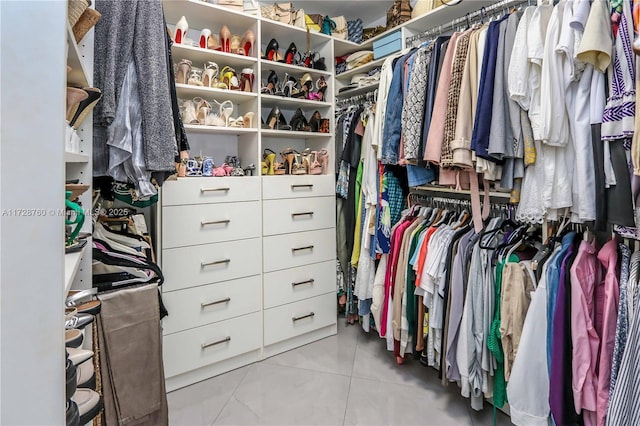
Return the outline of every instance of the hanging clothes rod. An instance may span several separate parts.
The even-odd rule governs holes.
[[[363,102],[373,102],[377,99],[377,95],[378,89],[376,88],[364,94],[355,95],[348,98],[343,98],[336,101],[336,106],[340,107],[352,105],[359,104]]]
[[[417,41],[423,41],[438,35],[451,31],[455,31],[456,27],[464,24],[468,28],[475,22],[503,13],[507,13],[510,8],[526,4],[532,5],[532,0],[502,0],[487,7],[483,7],[476,11],[455,19],[448,24],[441,25],[428,29],[421,33],[408,37],[407,44],[408,45]]]

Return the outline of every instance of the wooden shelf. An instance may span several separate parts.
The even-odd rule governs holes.
[[[254,133],[258,133],[256,128],[221,127],[219,126],[193,125],[195,124],[185,124],[184,127],[187,132],[200,133],[216,134],[225,135],[236,135],[236,136]],[[256,119],[254,116],[254,126],[256,123]]]
[[[373,61],[358,67],[352,69],[340,74],[338,74],[334,77],[338,80],[343,80],[350,81],[354,74],[366,73],[370,70],[377,67],[382,66],[387,57],[385,57]]]
[[[84,59],[75,40],[72,29],[69,23],[67,23],[67,40],[68,48],[67,65],[72,68],[71,72],[67,73],[67,85],[77,87],[89,87],[89,81],[84,63]]]
[[[262,129],[261,131],[262,135],[266,138],[299,139],[319,139],[333,137],[333,133],[306,132],[292,131],[280,130]]]
[[[215,99],[221,102],[228,100],[232,101],[235,104],[240,104],[254,100],[257,96],[257,93],[213,88],[179,83],[176,83],[176,89],[178,97],[181,98],[191,99],[195,97],[201,97],[208,100]]]
[[[324,108],[331,107],[332,103],[296,98],[292,98],[281,96],[262,94],[261,97],[262,103],[261,107],[269,107],[278,106],[285,109],[289,109],[286,107],[295,108],[299,107],[302,108]]]
[[[66,163],[88,163],[89,161],[89,156],[86,154],[79,153],[65,152],[64,154],[64,158]]]
[[[193,65],[199,68],[204,68],[204,64],[209,61],[217,63],[220,71],[227,65],[235,68],[238,75],[243,68],[254,68],[257,61],[257,57],[245,56],[197,47],[180,44],[174,44],[172,48],[172,58],[176,64],[182,59],[188,59],[193,62]],[[254,45],[254,50],[257,48]]]

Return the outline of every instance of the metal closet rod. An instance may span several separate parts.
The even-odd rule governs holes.
[[[510,7],[520,5],[525,3],[532,4],[532,0],[502,0],[500,2],[481,8],[476,11],[455,19],[448,24],[441,25],[429,29],[421,33],[412,36],[407,39],[408,43],[423,39],[427,37],[446,32],[449,26],[453,32],[454,28],[461,24],[466,24],[470,26],[472,22],[482,19],[501,11],[505,11]]]
[[[336,101],[336,105],[339,106],[354,105],[352,104],[358,103],[362,101],[375,101],[377,97],[377,88],[365,94],[361,94],[352,96],[348,98],[343,98]]]

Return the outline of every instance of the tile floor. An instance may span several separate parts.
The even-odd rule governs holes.
[[[487,403],[483,412],[471,411],[467,400],[460,396],[457,386],[441,387],[434,369],[424,367],[415,361],[409,360],[402,366],[396,366],[392,354],[386,351],[384,342],[374,334],[366,335],[359,326],[345,326],[344,320],[340,318],[336,335],[291,351],[170,393],[168,397],[170,425],[190,426],[203,425],[404,425],[493,425],[493,408]],[[498,411],[497,425],[510,425],[508,417]]]

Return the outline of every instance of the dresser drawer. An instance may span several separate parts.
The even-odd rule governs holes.
[[[170,314],[163,321],[163,334],[169,334],[246,314],[261,311],[261,276],[257,275],[252,277],[201,286],[165,293],[162,299]]]
[[[258,312],[169,335],[163,337],[163,359],[166,377],[170,377],[224,360],[257,349],[261,348],[261,334],[262,326],[260,320],[260,313]]]
[[[165,278],[163,288],[165,292],[244,277],[261,274],[261,255],[260,238],[251,239],[220,243],[169,249],[163,250],[162,267]]]
[[[305,175],[301,176],[267,176],[262,178],[263,189],[263,199],[275,199],[309,197],[328,196],[335,195],[335,183],[333,175]]]
[[[163,208],[162,229],[162,236],[163,248],[169,248],[249,238],[260,236],[260,201],[251,202],[225,203],[200,205],[167,206]]]
[[[168,181],[163,184],[162,189],[162,206],[192,204],[201,204],[242,201],[252,201],[260,199],[260,182],[258,177],[187,177],[172,181]]]
[[[264,305],[265,309],[285,304],[294,302],[328,293],[336,290],[336,262],[334,260],[320,263],[268,273],[264,275]]]
[[[270,200],[264,202],[263,226],[264,230],[263,235],[272,235],[328,228],[334,228],[336,223],[335,214],[336,206],[335,197],[311,197],[313,198]]]
[[[263,239],[264,265],[264,272],[268,272],[336,259],[336,243],[335,228],[330,229],[319,230],[265,237]]]
[[[265,310],[264,313],[264,342],[265,346],[273,344],[284,340],[334,324],[337,320],[336,307],[336,296],[335,291],[327,294],[285,305]]]

